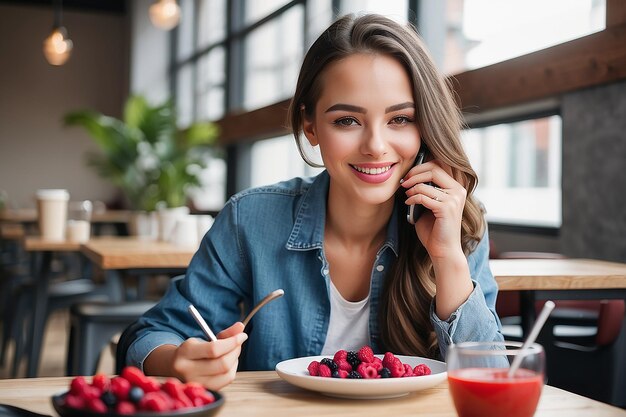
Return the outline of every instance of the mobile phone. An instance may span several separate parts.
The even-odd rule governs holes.
[[[419,204],[415,205],[409,205],[407,213],[407,219],[408,223],[414,225],[417,221],[421,215],[426,209],[423,205]],[[414,162],[414,166],[421,165],[424,161],[426,156],[427,150],[426,145],[422,144]]]

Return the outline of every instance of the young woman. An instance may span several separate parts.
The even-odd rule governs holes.
[[[444,358],[449,344],[470,340],[503,340],[494,308],[497,287],[488,266],[488,238],[481,206],[472,196],[477,180],[459,141],[461,118],[449,88],[414,31],[379,15],[346,16],[333,23],[314,43],[304,59],[290,111],[290,121],[300,152],[308,163],[307,146],[319,147],[325,171],[313,178],[301,178],[241,192],[229,200],[195,254],[184,279],[173,282],[163,300],[125,333],[121,346],[127,363],[141,366],[147,374],[172,375],[218,389],[233,381],[236,370],[273,369],[276,363],[289,358],[332,353],[339,349],[357,349],[367,343],[374,351]],[[285,290],[285,296],[263,308],[244,331],[240,315],[277,287]],[[186,309],[193,303],[214,330],[222,330],[216,342],[208,342]],[[425,209],[414,226],[406,221],[409,205]],[[419,149],[427,149],[425,163],[415,165]]]

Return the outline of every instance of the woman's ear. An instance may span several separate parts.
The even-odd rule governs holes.
[[[302,114],[303,126],[303,132],[312,147],[319,145],[318,143],[315,126],[314,122],[314,118],[307,116],[304,108],[301,109]]]

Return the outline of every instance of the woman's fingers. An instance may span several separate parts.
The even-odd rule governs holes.
[[[426,183],[431,182],[444,189],[449,189],[459,187],[460,185],[447,171],[434,161],[431,161],[424,164],[413,167],[404,178],[402,186],[408,189],[419,183]]]
[[[200,383],[207,388],[213,390],[219,390],[233,382],[235,380],[238,364],[238,360],[229,370],[228,372],[217,375],[203,376],[199,375],[194,377],[190,380]]]
[[[224,330],[217,334],[218,339],[224,339],[235,335],[240,333],[244,331],[244,326],[242,322],[236,322],[228,328]]]
[[[173,366],[176,373],[186,381],[200,381],[202,378],[202,383],[207,386],[208,381],[214,381],[212,387],[232,382],[237,366],[242,344],[247,338],[246,334],[241,332],[229,337],[212,342],[192,338],[187,340],[178,347],[174,360]],[[240,326],[235,326],[235,330]]]
[[[214,342],[210,342],[194,338],[189,339],[182,344],[181,343],[180,349],[185,349],[181,352],[187,359],[214,359],[224,355],[242,344],[247,338],[247,334],[243,333],[239,333],[235,335],[227,338],[221,338]]]

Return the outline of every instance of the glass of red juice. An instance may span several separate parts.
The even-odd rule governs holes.
[[[449,388],[457,413],[459,417],[532,417],[535,413],[545,380],[545,355],[542,346],[536,343],[522,350],[522,344],[517,342],[465,342],[450,346],[447,357],[448,377]],[[515,357],[522,355],[520,367],[512,375],[509,368]]]

